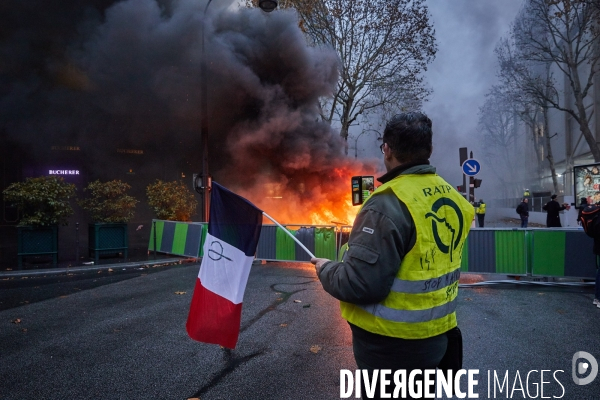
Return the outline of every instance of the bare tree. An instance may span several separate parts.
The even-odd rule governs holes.
[[[300,20],[300,25],[313,45],[333,46],[340,58],[340,77],[333,99],[323,99],[321,106],[321,117],[332,124],[336,120],[340,125],[340,134],[346,141],[346,155],[349,127],[359,119],[375,111],[389,113],[400,110],[419,108],[421,103],[431,93],[424,87],[422,73],[435,56],[436,50],[434,31],[429,19],[429,11],[422,0],[287,0],[283,6],[292,6],[297,10]],[[248,0],[250,4],[257,0]]]
[[[523,156],[518,150],[518,137],[515,125],[515,114],[510,100],[500,86],[493,86],[487,94],[485,102],[479,109],[478,127],[486,144],[484,148],[484,156],[487,162],[495,166],[491,169],[499,181],[505,195],[512,195],[519,189],[516,185],[516,178],[519,174],[519,165],[518,160]]]
[[[516,44],[503,37],[495,49],[499,64],[498,74],[502,95],[511,106],[514,112],[529,128],[533,138],[538,164],[538,171],[542,172],[542,160],[546,159],[550,168],[554,191],[558,192],[558,180],[553,156],[551,138],[557,135],[550,135],[549,128],[548,116],[550,106],[548,100],[556,91],[551,70],[551,64],[528,61],[522,55]]]
[[[581,132],[587,143],[596,162],[600,161],[600,149],[590,128],[591,114],[586,107],[586,101],[592,87],[594,75],[600,70],[600,31],[598,24],[600,11],[595,0],[528,0],[515,21],[512,31],[512,38],[521,61],[528,63],[529,73],[528,79],[535,84],[529,86],[534,98],[543,99],[548,106],[568,113],[578,124]],[[573,100],[572,105],[558,89],[555,80],[551,75],[547,78],[549,65],[555,65],[568,81]]]

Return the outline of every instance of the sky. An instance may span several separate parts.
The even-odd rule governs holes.
[[[427,0],[436,34],[438,49],[435,59],[426,73],[426,83],[434,90],[429,100],[424,106],[424,112],[432,119],[434,134],[434,148],[431,161],[441,175],[454,186],[462,184],[462,171],[459,164],[459,147],[466,147],[483,166],[477,177],[482,180],[482,187],[475,192],[478,198],[484,196],[493,197],[493,188],[486,187],[486,175],[491,182],[492,174],[486,174],[486,169],[490,167],[480,158],[482,142],[480,134],[477,130],[478,110],[485,100],[485,94],[496,80],[496,60],[494,49],[499,39],[507,35],[511,24],[524,0]]]

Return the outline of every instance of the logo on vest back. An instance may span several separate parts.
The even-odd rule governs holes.
[[[444,253],[450,255],[450,261],[452,261],[452,252],[457,249],[461,241],[463,226],[463,216],[461,211],[457,204],[452,200],[448,198],[443,197],[436,200],[432,206],[431,211],[426,214],[425,218],[431,218],[432,224],[432,228],[434,239],[439,250]],[[452,210],[448,210],[449,206]]]

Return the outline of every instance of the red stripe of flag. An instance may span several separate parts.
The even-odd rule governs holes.
[[[189,336],[193,339],[201,342],[217,344],[231,349],[235,348],[238,338],[241,319],[242,303],[236,304],[204,288],[199,278],[197,278],[186,327]]]

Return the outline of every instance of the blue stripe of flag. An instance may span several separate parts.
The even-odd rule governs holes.
[[[260,234],[262,223],[262,211],[247,200],[213,181],[212,183],[210,207],[210,217],[208,229],[208,233],[214,237],[219,239],[240,250],[247,256],[251,257],[255,254]]]

